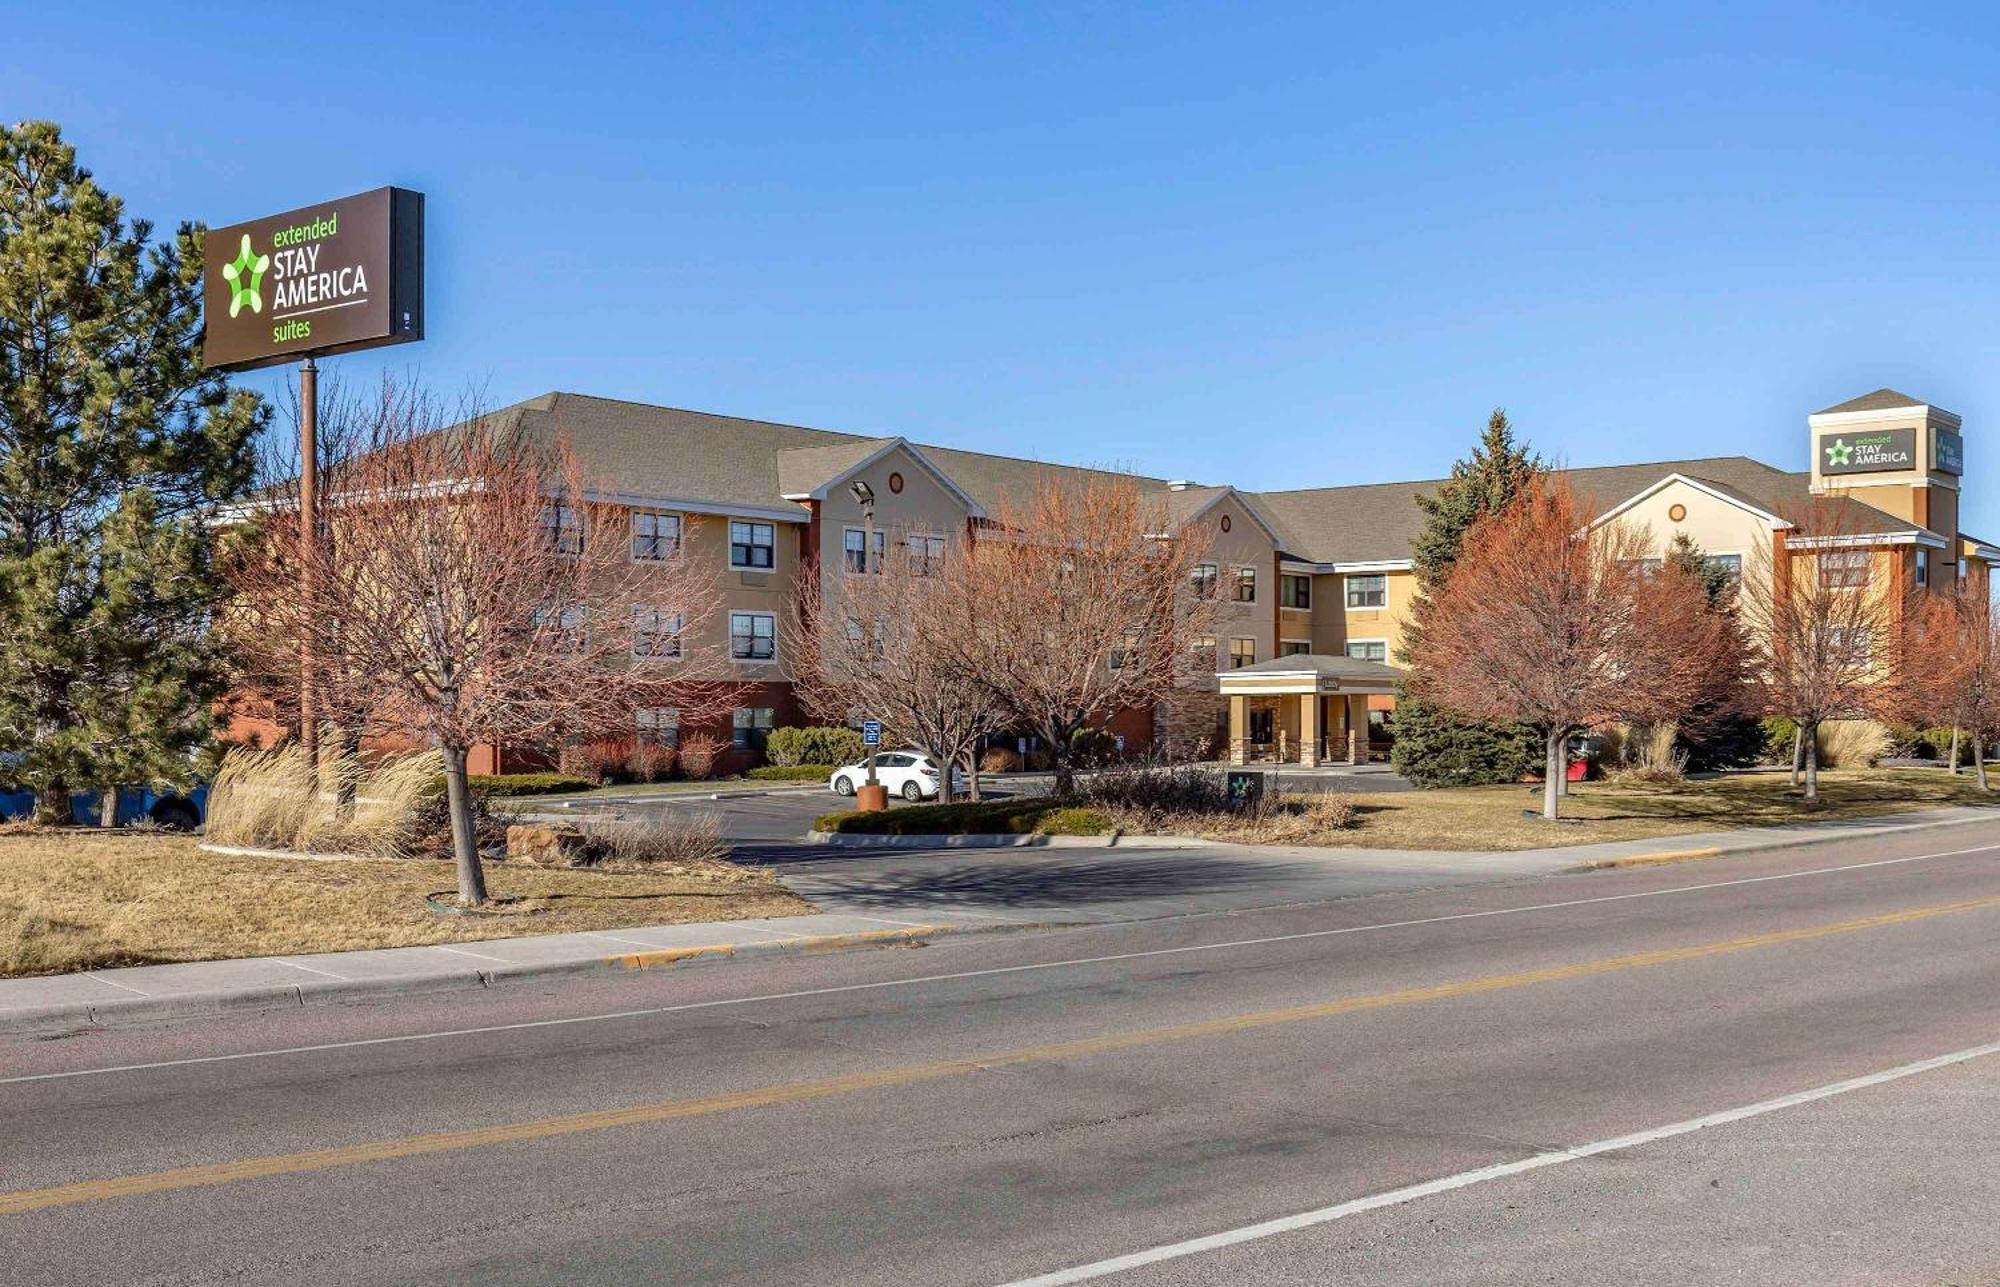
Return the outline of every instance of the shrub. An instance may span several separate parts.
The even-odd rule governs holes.
[[[774,728],[767,738],[765,752],[771,765],[783,767],[824,764],[835,766],[849,764],[861,759],[866,752],[860,732],[852,729],[827,726]]]
[[[1763,739],[1761,762],[1789,767],[1793,760],[1797,730],[1797,724],[1788,717],[1774,716],[1760,720]]]
[[[1078,795],[1088,802],[1105,807],[1159,813],[1222,812],[1230,810],[1226,780],[1221,774],[1189,766],[1137,766],[1104,771],[1080,782]]]
[[[1617,768],[1618,777],[1628,780],[1646,782],[1678,782],[1685,779],[1689,757],[1688,752],[1680,747],[1676,727],[1670,723],[1644,728],[1633,728],[1625,739],[1623,761]]]
[[[705,734],[695,734],[683,739],[679,752],[679,763],[684,776],[691,780],[708,780],[716,774],[722,755],[729,748],[727,744],[716,738]]]
[[[767,765],[750,769],[744,774],[746,778],[763,781],[800,782],[816,782],[828,780],[838,766],[829,764],[795,764],[791,765]]]
[[[586,822],[582,828],[591,842],[587,852],[592,860],[621,865],[704,865],[724,862],[728,852],[720,837],[720,823],[713,814],[701,811],[668,810],[642,820],[626,819]]]
[[[1081,806],[1068,806],[1051,810],[1041,815],[1032,827],[1035,834],[1055,835],[1095,836],[1110,834],[1116,829],[1110,818],[1096,810]]]
[[[1763,755],[1766,739],[1762,721],[1751,715],[1738,713],[1699,717],[1682,730],[1682,744],[1687,754],[1688,771],[1706,771],[1718,769],[1747,767],[1757,763]]]
[[[1071,764],[1078,768],[1095,768],[1118,762],[1118,750],[1115,736],[1106,730],[1099,728],[1078,729],[1071,737]]]
[[[587,779],[564,774],[543,772],[469,776],[468,783],[474,794],[488,798],[505,798],[577,792],[590,789],[594,784]],[[431,790],[442,795],[443,785],[441,777]]]
[[[1819,740],[1820,762],[1824,767],[1850,769],[1876,766],[1889,747],[1889,735],[1882,725],[1868,720],[1827,721],[1821,727]]]
[[[557,771],[562,775],[587,781],[591,785],[602,785],[604,778],[599,762],[587,746],[580,744],[564,744],[558,751]]]
[[[233,749],[224,759],[209,789],[207,837],[222,843],[312,851],[354,852],[398,857],[411,855],[413,818],[434,805],[442,818],[441,757],[435,750],[389,756],[367,763],[352,752],[324,754],[318,775],[310,769],[296,744],[272,751]]]
[[[675,748],[652,742],[641,741],[636,743],[627,755],[626,771],[634,782],[652,783],[665,780],[671,776],[678,760]]]
[[[1418,787],[1431,788],[1512,783],[1541,772],[1544,750],[1539,736],[1530,726],[1463,719],[1433,704],[1405,694],[1398,699],[1391,762],[1395,771]]]
[[[813,824],[816,830],[849,834],[916,835],[979,835],[1036,834],[1045,818],[1060,814],[1050,825],[1069,827],[1102,825],[1103,830],[1046,832],[1039,834],[1103,834],[1111,828],[1103,813],[1071,802],[1041,797],[1028,799],[908,806],[882,812],[838,812],[821,815]]]
[[[1021,757],[1014,749],[1002,746],[992,746],[985,750],[979,759],[979,770],[984,773],[1001,773],[1018,771],[1021,766]]]

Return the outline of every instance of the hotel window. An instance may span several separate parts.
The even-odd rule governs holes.
[[[775,657],[775,615],[770,613],[732,612],[730,616],[731,657],[736,660],[757,661],[769,661]]]
[[[1869,584],[1872,555],[1866,550],[1826,551],[1819,556],[1819,574],[1821,589],[1853,589],[1864,588]]]
[[[730,524],[731,567],[768,570],[774,567],[775,528],[772,524],[733,520]]]
[[[1256,646],[1254,638],[1232,638],[1230,646],[1230,664],[1232,669],[1245,667],[1256,663]]]
[[[1345,650],[1347,656],[1352,659],[1376,662],[1387,662],[1386,640],[1355,640],[1348,643]]]
[[[676,747],[679,743],[679,711],[675,708],[637,708],[634,713],[634,739],[641,743],[670,747]]]
[[[1844,627],[1829,627],[1827,638],[1829,648],[1834,654],[1837,662],[1849,665],[1861,664],[1869,661],[1872,654],[1872,628],[1864,626]]]
[[[1280,656],[1287,656],[1310,655],[1312,646],[1309,641],[1299,640],[1284,640],[1280,642],[1278,651]]]
[[[681,520],[680,515],[635,509],[631,515],[630,525],[631,539],[631,556],[634,561],[663,561],[675,557],[679,551],[681,539]]]
[[[1113,647],[1109,656],[1109,668],[1114,671],[1125,669],[1141,645],[1141,634],[1135,630],[1127,630]]]
[[[768,736],[774,725],[774,708],[736,708],[732,715],[732,744],[736,749],[760,751],[764,749]]]
[[[865,529],[847,528],[844,532],[844,564],[846,572],[858,574],[869,571],[871,564],[869,552],[864,543],[869,535]],[[873,569],[880,573],[886,546],[886,533],[876,530],[872,535],[873,557]]]
[[[1290,574],[1282,574],[1281,579],[1281,606],[1298,609],[1311,609],[1311,580],[1309,576]]]
[[[1243,567],[1238,570],[1235,586],[1234,598],[1237,603],[1256,603],[1257,571],[1254,567]]]
[[[1915,584],[1921,588],[1929,585],[1929,564],[1928,551],[1923,549],[1915,550],[1914,575]]]
[[[571,605],[554,614],[564,648],[569,651],[581,651],[587,643],[586,620],[585,608]],[[546,608],[536,608],[531,615],[531,623],[538,630],[550,620],[552,614]]]
[[[1386,606],[1386,575],[1350,576],[1346,578],[1346,606],[1351,609],[1360,608],[1380,608]]]
[[[578,557],[583,551],[583,527],[581,515],[574,507],[563,505],[543,506],[540,521],[544,540],[548,548],[563,556]]]
[[[634,606],[633,611],[634,630],[632,652],[635,657],[677,659],[682,656],[683,615],[653,607]]]
[[[1196,599],[1211,599],[1216,593],[1218,574],[1217,564],[1208,562],[1194,564],[1191,574],[1191,586]]]
[[[1707,564],[1710,568],[1719,569],[1725,573],[1731,586],[1740,585],[1742,570],[1742,556],[1738,554],[1716,554],[1707,556]]]
[[[931,576],[941,567],[944,551],[944,537],[931,535],[909,536],[908,545],[911,572],[918,576]]]
[[[1205,654],[1212,662],[1215,656],[1216,640],[1215,636],[1197,636],[1190,639],[1189,650],[1192,654],[1199,655]]]

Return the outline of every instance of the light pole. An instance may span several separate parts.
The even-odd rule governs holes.
[[[869,561],[872,555],[873,539],[873,517],[875,497],[871,487],[864,481],[857,479],[851,483],[850,490],[862,509],[864,528],[864,538],[860,561],[862,575],[873,575]],[[878,784],[876,764],[878,746],[868,746],[866,757],[866,786],[873,787]]]
[[[300,418],[299,423],[300,476],[299,481],[300,519],[305,555],[300,564],[301,591],[308,624],[301,634],[299,690],[300,745],[312,781],[318,785],[318,735],[314,677],[316,662],[312,634],[319,624],[316,614],[315,564],[320,549],[317,462],[317,366],[314,356],[305,356],[299,371]]]

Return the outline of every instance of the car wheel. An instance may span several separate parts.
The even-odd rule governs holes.
[[[914,780],[908,780],[902,787],[901,794],[905,800],[913,803],[921,801],[924,797],[924,793],[920,784]]]
[[[191,832],[200,826],[199,812],[191,802],[181,799],[165,799],[156,803],[150,811],[151,819],[163,828],[174,831]]]
[[[853,797],[856,793],[856,787],[847,776],[843,775],[836,778],[833,783],[833,789],[836,794],[843,797]]]

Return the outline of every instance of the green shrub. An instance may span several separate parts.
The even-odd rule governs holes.
[[[815,830],[845,834],[907,835],[1006,835],[1045,834],[1100,835],[1113,830],[1109,819],[1096,810],[1067,801],[1039,798],[1034,799],[906,806],[882,812],[837,812],[823,815],[814,821]]]
[[[829,764],[806,763],[786,765],[773,764],[750,769],[744,774],[746,778],[763,781],[821,781],[829,779],[837,766]]]
[[[1071,764],[1077,768],[1096,768],[1117,762],[1118,750],[1116,736],[1101,728],[1078,729],[1071,738]]]
[[[1514,783],[1541,771],[1544,753],[1541,737],[1530,727],[1520,724],[1505,724],[1463,719],[1433,704],[1405,694],[1399,697],[1394,719],[1395,739],[1390,757],[1393,769],[1418,787],[1431,788]]]
[[[1793,761],[1797,731],[1797,724],[1788,717],[1774,716],[1762,719],[1763,743],[1761,758],[1765,763],[1789,767]]]
[[[782,727],[772,730],[766,740],[765,753],[770,765],[781,767],[808,765],[842,765],[855,762],[865,754],[861,733],[852,729],[826,726]]]
[[[585,791],[591,789],[594,784],[585,778],[558,773],[545,772],[470,776],[467,781],[474,794],[488,798],[502,798]]]

